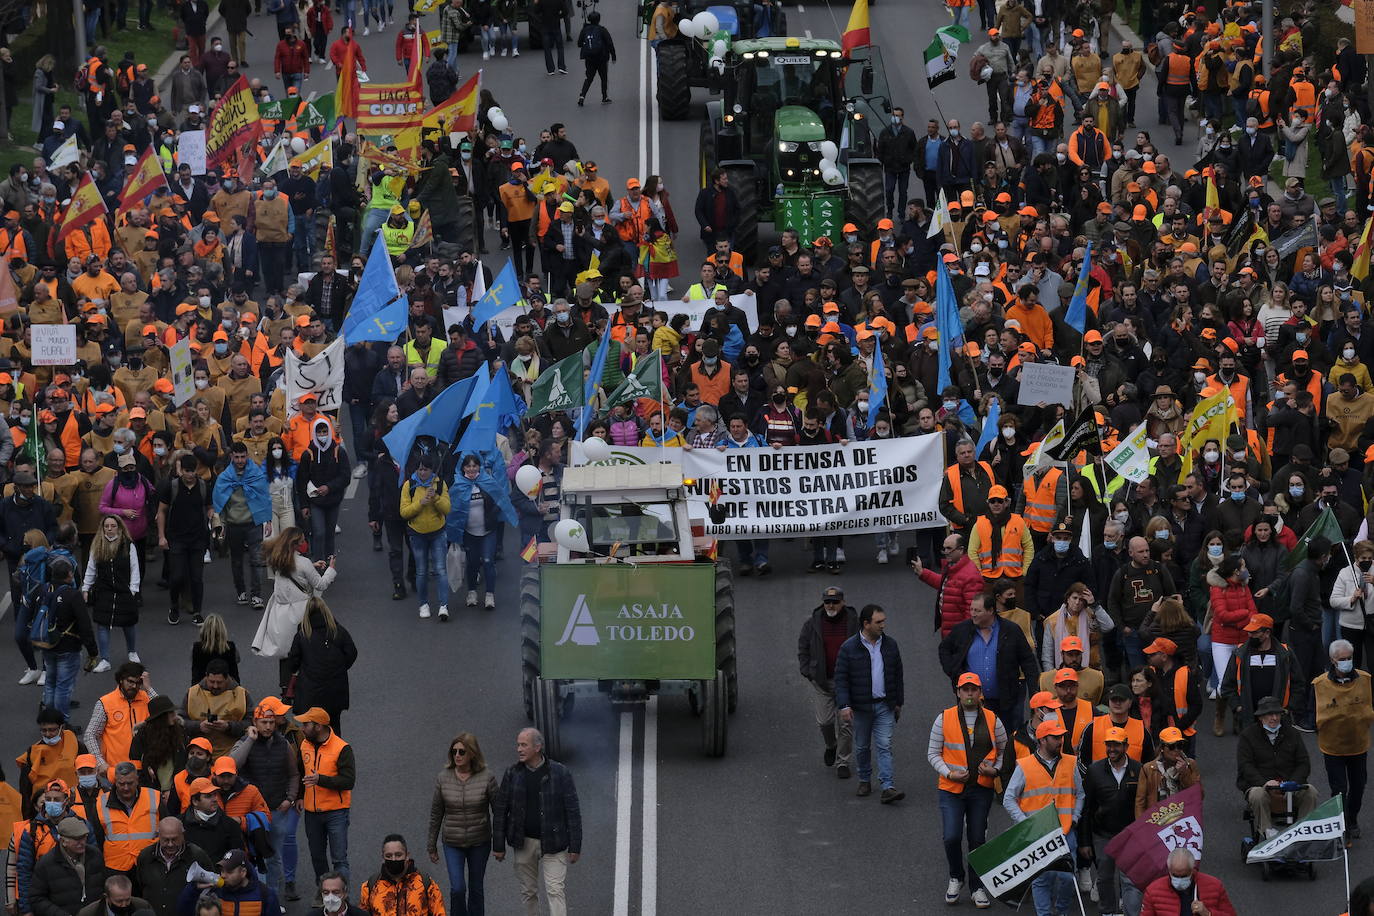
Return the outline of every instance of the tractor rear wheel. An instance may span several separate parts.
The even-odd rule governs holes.
[[[541,582],[538,567],[531,566],[522,571],[520,583],[520,609],[522,688],[524,709],[527,719],[534,721],[534,687],[540,676]]]
[[[735,626],[735,612],[732,568],[728,562],[716,562],[715,593],[715,615],[716,667],[724,676],[727,692],[728,711],[733,714],[738,707],[738,693]]]
[[[728,726],[728,704],[727,689],[724,672],[718,671],[714,679],[701,682],[702,706],[701,726],[702,730],[702,749],[707,756],[716,757],[724,756],[726,749]]]
[[[882,166],[874,161],[848,165],[848,201],[847,210],[848,220],[857,226],[862,237],[871,237],[875,234],[877,222],[885,217],[884,178]]]
[[[737,195],[739,219],[735,234],[734,249],[740,253],[748,266],[756,263],[759,230],[758,197],[758,188],[754,169],[743,166],[727,166],[726,170],[729,176],[728,183]]]
[[[701,123],[699,148],[700,146],[700,185],[704,188],[709,186],[712,174],[717,166],[715,136],[712,120],[708,115]]]
[[[534,726],[543,735],[545,754],[561,760],[563,756],[560,732],[561,707],[559,681],[538,677],[533,684],[533,716]]]
[[[657,82],[656,97],[662,119],[669,121],[683,120],[689,117],[691,101],[691,88],[688,77],[688,46],[682,41],[664,41],[656,50]]]

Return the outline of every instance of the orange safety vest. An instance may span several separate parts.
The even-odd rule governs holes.
[[[1127,733],[1127,754],[1129,758],[1138,762],[1142,761],[1143,747],[1145,732],[1143,721],[1133,717],[1129,717],[1124,729]],[[1104,714],[1093,719],[1092,760],[1098,760],[1106,758],[1105,735],[1108,730],[1116,726],[1111,720],[1110,715]]]
[[[12,233],[7,229],[0,229],[0,253],[7,262],[19,257],[28,262],[27,246],[24,241],[22,230],[17,230]]]
[[[948,767],[968,770],[977,768],[969,766],[961,711],[957,705],[944,710],[942,721],[943,737],[942,758]],[[995,733],[996,721],[991,711],[983,707],[981,712],[993,745],[983,762],[996,763]],[[962,793],[966,787],[964,783],[952,780],[942,774],[938,781],[938,788],[953,793]],[[977,784],[991,789],[994,779],[977,773]]]
[[[1180,720],[1188,711],[1187,691],[1188,685],[1188,669],[1186,665],[1181,665],[1175,670],[1173,690],[1175,709],[1175,714]],[[1182,729],[1184,736],[1191,736],[1197,733],[1193,727]]]
[[[628,196],[620,199],[618,203],[619,211],[629,217],[616,225],[617,232],[622,242],[638,243],[644,233],[646,223],[653,213],[648,200],[641,195],[638,208],[632,208]]]
[[[957,463],[947,468],[946,477],[950,485],[952,496],[951,500],[956,510],[961,513],[965,512],[962,490],[962,485]],[[977,465],[982,467],[987,474],[990,482],[994,479],[990,463],[979,460]],[[953,530],[962,530],[961,527],[950,522],[949,527]]]
[[[1076,758],[1066,754],[1061,755],[1053,775],[1046,773],[1042,763],[1033,753],[1018,759],[1017,763],[1023,774],[1025,782],[1018,803],[1022,811],[1029,814],[1052,805],[1056,810],[1063,830],[1066,834],[1071,830],[1075,808],[1074,785]]]
[[[136,864],[139,851],[155,843],[158,815],[158,792],[152,788],[142,787],[131,813],[111,807],[109,803],[113,790],[102,792],[99,803],[100,815],[105,837],[103,849],[106,868],[127,873]]]
[[[1072,732],[1068,737],[1072,747],[1077,748],[1081,740],[1082,735],[1093,718],[1093,707],[1087,700],[1079,698],[1075,702],[1076,715]],[[1060,714],[1061,722],[1064,720]]]
[[[1228,386],[1224,385],[1217,375],[1212,375],[1207,378],[1206,385],[1201,396],[1206,397],[1219,392],[1223,387],[1229,387],[1241,420],[1245,419],[1247,412],[1249,392],[1249,377],[1238,373],[1232,383]]]
[[[1173,50],[1167,60],[1166,85],[1174,87],[1189,87],[1192,62],[1190,58]]]
[[[1029,125],[1032,129],[1051,130],[1056,126],[1055,107],[1062,109],[1063,105],[1062,99],[1064,94],[1057,78],[1050,83],[1049,93],[1050,99],[1042,99],[1034,116],[1030,120]]]
[[[135,727],[148,719],[149,695],[141,689],[132,702],[128,701],[120,690],[116,689],[99,698],[106,714],[106,722],[100,738],[101,754],[106,764],[112,766],[130,759],[129,752]]]
[[[190,788],[191,778],[187,770],[183,769],[175,774],[173,778],[173,789],[180,802],[180,811],[184,812],[190,809],[192,795]]]
[[[1302,114],[1306,121],[1313,122],[1316,111],[1316,89],[1311,83],[1298,81],[1290,83],[1290,88],[1294,96],[1292,108]]]
[[[305,739],[301,742],[300,751],[305,776],[313,775],[338,776],[338,759],[342,749],[349,745],[337,733],[332,731],[329,738],[322,746]],[[317,812],[347,809],[351,807],[351,790],[329,789],[317,785],[306,787],[303,798],[304,811]]]
[[[18,790],[4,782],[0,782],[0,835],[9,834],[13,835],[18,825],[28,823],[23,819],[22,810],[22,801]],[[15,839],[13,848],[9,852],[9,857],[8,861],[17,863],[18,843]]]
[[[1002,541],[995,558],[992,543],[992,522],[987,516],[980,516],[974,527],[980,541],[978,559],[979,570],[985,578],[1020,578],[1023,574],[1022,568],[1024,557],[1022,538],[1026,526],[1022,516],[1012,513],[1002,529]]]
[[[1272,129],[1274,125],[1270,106],[1271,92],[1266,89],[1252,89],[1249,93],[1249,99],[1255,101],[1259,110],[1258,125],[1259,129]]]
[[[81,753],[79,742],[74,732],[64,728],[60,734],[61,739],[57,745],[50,746],[40,741],[31,746],[17,761],[20,766],[29,765],[29,784],[35,788],[48,785],[53,779],[61,779],[69,785],[76,784],[75,758]]]
[[[1033,530],[1043,534],[1049,532],[1053,526],[1057,510],[1055,496],[1058,484],[1063,475],[1062,469],[1052,467],[1039,484],[1035,485],[1033,477],[1027,477],[1023,482],[1025,501],[1025,509],[1024,518]]]

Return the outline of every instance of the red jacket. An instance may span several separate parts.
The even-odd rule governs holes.
[[[306,19],[311,35],[321,31],[327,35],[333,32],[333,17],[327,1],[326,3],[315,3],[308,9]]]
[[[349,42],[343,38],[339,38],[332,43],[329,52],[329,59],[336,70],[343,66]],[[367,71],[367,66],[365,55],[361,46],[354,41],[356,69]]]
[[[1181,907],[1180,895],[1172,888],[1170,877],[1166,874],[1150,883],[1144,891],[1141,916],[1190,916],[1189,912]],[[1213,916],[1236,916],[1236,911],[1229,898],[1221,881],[1210,875],[1195,871],[1196,899],[1200,900]]]
[[[983,582],[981,574],[966,554],[961,554],[957,562],[942,575],[923,568],[920,574],[921,580],[931,587],[941,591],[938,612],[941,638],[947,637],[954,626],[970,617],[969,609],[972,597],[983,591]]]
[[[412,66],[416,63],[413,59],[416,46],[416,39],[414,35],[407,37],[403,30],[396,35],[395,46],[395,58],[397,63],[401,64],[407,59],[411,59]],[[428,35],[422,31],[419,37],[419,42],[421,61],[430,56],[431,52]]]
[[[1232,584],[1223,578],[1214,570],[1209,570],[1205,579],[1210,587],[1212,618],[1210,634],[1213,641],[1229,645],[1243,645],[1250,636],[1243,629],[1257,609],[1248,586],[1244,584]]]
[[[279,76],[283,74],[309,74],[311,57],[309,45],[302,39],[298,38],[290,44],[284,40],[279,41],[275,52],[273,65],[274,73]]]

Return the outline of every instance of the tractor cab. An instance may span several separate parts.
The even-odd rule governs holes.
[[[840,70],[841,53],[835,42],[777,38],[735,42],[733,46],[734,78],[727,83],[722,106],[727,116],[717,141],[716,155],[721,159],[749,158],[759,162],[774,160],[773,175],[792,179],[787,183],[800,183],[814,178],[819,185],[821,175],[813,166],[820,160],[819,143],[837,135],[842,105]]]
[[[648,465],[584,465],[565,469],[561,490],[563,502],[561,517],[577,520],[585,531],[589,550],[583,553],[558,546],[557,563],[606,562],[613,559],[635,562],[692,562],[710,546],[708,538],[698,547],[688,515],[687,491],[680,464],[652,464]]]

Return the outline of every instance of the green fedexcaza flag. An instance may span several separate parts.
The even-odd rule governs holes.
[[[607,409],[616,405],[644,398],[660,399],[662,384],[661,352],[655,349],[651,355],[638,361],[634,369],[609,396],[605,405]]]
[[[584,405],[583,358],[580,352],[559,361],[543,371],[532,385],[531,400],[527,414],[531,416],[547,412],[566,410]]]
[[[1305,818],[1271,839],[1252,848],[1247,854],[1246,863],[1255,863],[1280,858],[1310,861],[1317,860],[1334,860],[1342,854],[1343,835],[1346,827],[1343,810],[1343,796],[1337,795],[1316,808]]]
[[[956,77],[955,65],[960,47],[969,42],[970,36],[966,28],[955,25],[938,28],[930,44],[923,53],[928,83],[931,88]]]
[[[1315,537],[1320,535],[1327,538],[1333,546],[1344,542],[1344,535],[1331,507],[1325,507],[1321,514],[1301,537],[1283,561],[1283,568],[1291,571],[1306,559],[1308,543]]]
[[[1048,806],[1035,812],[1027,818],[968,854],[969,865],[981,878],[988,891],[995,896],[1001,896],[1027,881],[1059,859],[1069,854],[1068,844],[1055,808]]]

